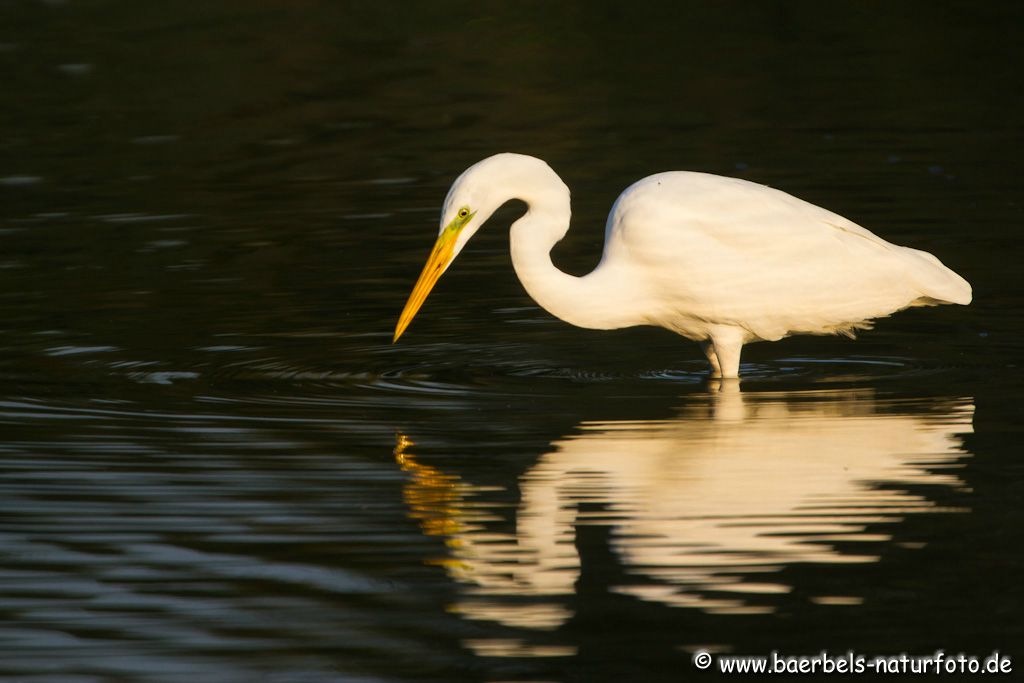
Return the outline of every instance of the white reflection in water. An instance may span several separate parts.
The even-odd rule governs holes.
[[[923,486],[964,487],[955,470],[965,455],[959,436],[972,431],[972,399],[919,402],[878,401],[870,391],[743,394],[727,384],[723,392],[690,398],[676,419],[583,423],[576,433],[558,440],[519,481],[521,500],[515,512],[514,533],[494,531],[495,512],[488,512],[488,491],[416,461],[410,442],[402,436],[395,455],[411,476],[405,492],[410,511],[427,534],[445,537],[449,555],[439,561],[466,589],[454,609],[464,615],[526,628],[556,628],[573,615],[564,598],[572,594],[581,569],[575,539],[577,525],[610,525],[612,550],[628,575],[637,579],[612,589],[646,600],[728,614],[773,610],[767,596],[792,589],[777,571],[791,563],[862,563],[876,561],[882,544],[892,542],[893,525],[908,514],[946,512],[921,492]],[[861,600],[857,595],[816,597],[817,604],[851,604]]]

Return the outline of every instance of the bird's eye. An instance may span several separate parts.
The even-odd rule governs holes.
[[[457,214],[459,218],[466,218],[469,214],[469,209],[466,207],[464,207],[459,210]]]

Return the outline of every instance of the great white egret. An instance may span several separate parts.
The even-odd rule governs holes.
[[[967,304],[972,300],[971,285],[929,253],[894,245],[840,216],[775,189],[744,180],[694,172],[667,172],[646,177],[626,189],[614,203],[606,224],[603,255],[596,269],[583,277],[574,277],[553,266],[549,250],[566,235],[570,222],[570,190],[542,159],[504,152],[475,163],[455,180],[444,202],[438,239],[397,323],[394,342],[402,335],[435,283],[474,234],[501,205],[514,198],[526,202],[528,211],[510,227],[510,248],[513,267],[529,295],[551,314],[578,327],[608,329],[640,325],[660,326],[700,343],[715,377],[738,378],[741,347],[747,342],[774,341],[793,334],[851,334],[871,326],[871,320],[908,307],[948,303]]]

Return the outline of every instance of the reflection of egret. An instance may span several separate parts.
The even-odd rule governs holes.
[[[393,339],[399,339],[434,285],[479,227],[503,204],[514,197],[526,202],[530,210],[511,227],[510,244],[513,267],[527,291],[543,308],[563,320],[585,328],[608,329],[640,325],[661,326],[700,343],[716,376],[737,377],[742,344],[760,340],[775,341],[791,334],[847,334],[870,325],[870,320],[912,306],[971,302],[971,285],[926,252],[893,245],[847,219],[779,191],[747,181],[691,172],[658,173],[634,184],[618,198],[607,220],[603,258],[593,272],[583,277],[572,277],[553,266],[549,251],[569,230],[570,191],[544,161],[523,155],[499,154],[477,163],[456,179],[444,203],[439,237],[399,319]]]
[[[770,595],[792,589],[777,571],[793,563],[862,563],[876,561],[881,545],[893,540],[885,528],[909,514],[941,511],[915,488],[919,485],[957,487],[963,484],[951,468],[961,455],[959,434],[970,432],[973,406],[969,400],[952,400],[937,406],[877,402],[870,391],[744,394],[729,391],[692,400],[677,420],[583,423],[576,434],[558,440],[518,482],[521,494],[513,534],[491,531],[484,515],[486,493],[453,478],[444,479],[445,494],[433,496],[444,502],[412,511],[426,530],[449,529],[449,573],[468,588],[457,608],[468,615],[524,627],[552,628],[571,615],[560,596],[571,595],[581,567],[574,543],[576,527],[582,524],[610,525],[612,549],[635,582],[612,587],[619,592],[662,603],[719,612],[770,611]],[[437,478],[434,470],[422,477],[414,471],[409,487],[418,490]],[[822,602],[850,602],[859,596],[819,596]],[[579,511],[583,503],[595,503],[599,513]],[[451,499],[453,482],[459,482],[457,501]]]

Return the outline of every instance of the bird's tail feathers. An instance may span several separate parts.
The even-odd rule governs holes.
[[[933,255],[927,252],[905,248],[917,263],[913,273],[913,278],[921,294],[911,305],[920,306],[943,304],[954,304],[967,305],[973,300],[972,286],[962,277],[944,265]]]

